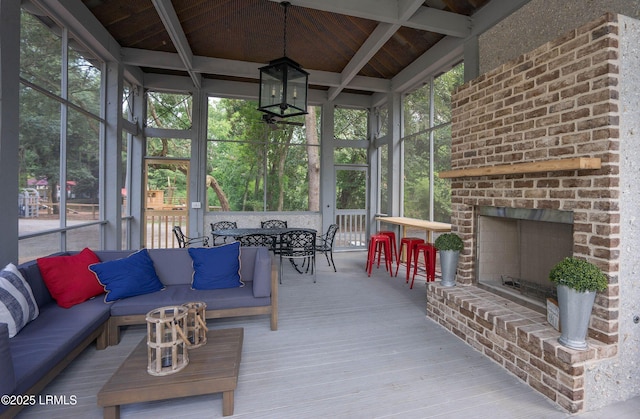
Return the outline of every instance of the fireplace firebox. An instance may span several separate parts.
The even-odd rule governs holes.
[[[573,212],[548,209],[537,209],[479,206],[475,210],[477,223],[476,234],[476,276],[478,285],[488,290],[540,311],[545,308],[546,297],[556,297],[555,285],[548,280],[548,273],[555,264],[564,258],[572,255],[573,245]]]

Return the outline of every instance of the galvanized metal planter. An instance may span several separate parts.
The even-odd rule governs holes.
[[[561,335],[558,340],[560,344],[569,348],[577,350],[584,350],[588,347],[586,339],[590,317],[595,299],[596,291],[590,291],[580,292],[563,285],[558,285],[557,288],[560,313],[560,319]]]
[[[455,282],[457,271],[458,262],[459,256],[460,251],[448,250],[439,250],[440,255],[441,273],[442,275],[441,286],[446,287],[451,287],[455,286]]]

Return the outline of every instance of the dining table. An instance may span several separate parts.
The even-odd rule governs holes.
[[[433,243],[433,233],[446,232],[451,232],[451,224],[407,217],[387,216],[378,216],[374,219],[382,223],[392,224],[400,226],[401,230],[401,237],[406,237],[406,233],[407,227],[411,227],[425,230],[426,234],[426,243]],[[404,263],[405,261],[404,251],[400,258]]]
[[[317,230],[308,228],[286,227],[288,228],[237,228],[217,230],[212,231],[212,234],[216,236],[234,237],[248,236],[246,235],[262,234],[274,237],[278,237],[285,233],[293,231],[301,231],[312,232],[317,234]]]
[[[379,216],[375,218],[378,222],[397,225],[401,226],[401,237],[406,237],[406,231],[407,227],[412,227],[425,230],[428,243],[433,243],[433,233],[446,232],[451,232],[451,224],[407,217],[385,216]]]
[[[317,234],[317,229],[305,228],[288,227],[286,228],[237,228],[217,230],[212,231],[213,236],[219,236],[236,238],[238,237],[259,234],[270,236],[275,238],[275,245],[270,249],[275,252],[276,252],[281,235],[293,231],[303,231]],[[296,264],[294,260],[290,258],[290,263],[298,273],[302,274],[303,270]],[[279,275],[282,275],[281,271]]]

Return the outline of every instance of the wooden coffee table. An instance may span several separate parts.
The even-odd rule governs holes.
[[[232,329],[210,330],[207,334],[207,342],[204,346],[188,351],[189,363],[183,370],[173,374],[162,376],[153,376],[147,373],[147,343],[145,337],[103,387],[97,395],[97,405],[104,407],[104,418],[118,418],[120,413],[120,405],[127,404],[223,392],[223,416],[233,415],[234,407],[234,390],[236,389],[243,342],[243,328]]]

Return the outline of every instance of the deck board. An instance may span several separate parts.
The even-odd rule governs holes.
[[[338,273],[334,273],[323,258],[318,259],[317,284],[311,277],[297,274],[287,265],[280,291],[279,331],[270,331],[268,316],[209,320],[209,328],[244,327],[245,333],[242,360],[235,398],[235,418],[469,418],[568,418],[567,414],[490,360],[426,317],[424,278],[411,289],[405,282],[402,267],[398,277],[391,278],[383,269],[374,269],[370,278],[364,270],[365,252],[346,252],[335,255]],[[102,409],[96,405],[96,394],[146,332],[145,327],[133,326],[123,330],[121,343],[102,352],[90,347],[44,390],[43,394],[78,396],[77,406],[33,406],[22,411],[19,418],[75,418],[102,418]],[[121,418],[222,417],[222,395],[183,398],[122,406]]]

